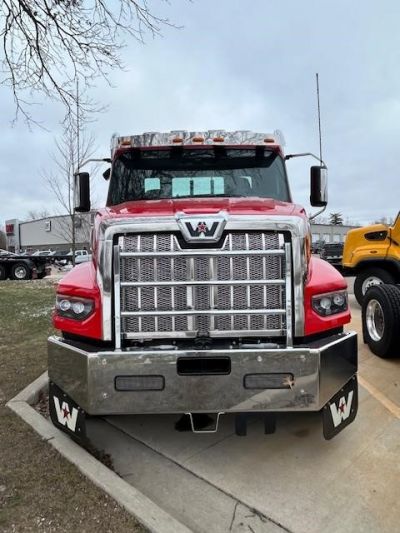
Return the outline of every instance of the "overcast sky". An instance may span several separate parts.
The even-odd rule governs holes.
[[[400,208],[399,150],[400,132],[400,1],[342,0],[331,1],[263,0],[171,0],[169,4],[153,0],[153,10],[168,17],[182,29],[164,28],[163,37],[154,40],[148,37],[145,47],[131,41],[123,53],[127,71],[111,73],[112,87],[101,81],[93,91],[94,98],[109,106],[90,128],[95,133],[98,157],[108,157],[111,133],[129,134],[153,131],[220,129],[247,129],[263,132],[281,129],[286,139],[285,153],[309,151],[318,152],[315,73],[320,75],[323,141],[323,157],[329,168],[329,202],[327,213],[340,211],[345,218],[365,223],[384,216],[394,217]],[[11,127],[14,110],[10,91],[0,88],[1,141],[0,146],[0,224],[10,218],[24,218],[29,210],[46,208],[52,212],[56,206],[41,177],[43,169],[51,167],[50,153],[54,148],[54,140],[61,132],[62,109],[51,103],[35,106],[33,113],[49,131],[38,128],[29,131],[23,122]],[[309,211],[309,169],[312,159],[300,162],[288,161],[288,168],[294,199]],[[96,194],[99,206],[104,204],[105,187],[100,176]]]

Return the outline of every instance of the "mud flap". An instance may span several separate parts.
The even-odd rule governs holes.
[[[358,408],[358,386],[357,377],[355,374],[331,399],[323,408],[323,432],[325,440],[330,440],[352,422],[353,422],[356,416]]]
[[[85,411],[54,383],[50,381],[49,386],[49,410],[52,423],[59,429],[66,433],[72,438],[82,444],[86,442],[86,425],[85,423],[86,415]]]

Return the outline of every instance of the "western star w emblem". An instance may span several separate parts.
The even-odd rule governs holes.
[[[215,233],[218,226],[218,222],[214,222],[210,228],[208,226],[206,222],[199,222],[195,228],[193,228],[191,222],[187,222],[185,223],[191,236],[196,237],[201,237],[202,233],[205,237],[213,237]]]
[[[177,213],[177,221],[184,239],[188,242],[200,240],[204,242],[216,242],[220,240],[227,221],[227,215],[225,212],[221,212],[216,215],[190,216],[183,213]]]
[[[350,391],[346,402],[345,397],[340,397],[338,408],[335,403],[331,403],[330,407],[333,423],[335,427],[339,426],[342,422],[348,418],[350,414],[353,396],[353,391]]]
[[[64,400],[61,406],[60,405],[59,399],[55,396],[53,396],[54,404],[58,421],[62,425],[67,426],[71,431],[75,432],[76,425],[78,413],[78,411],[75,407],[70,410],[69,404]]]

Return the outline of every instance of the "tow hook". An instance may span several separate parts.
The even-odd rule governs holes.
[[[211,349],[212,345],[212,339],[208,336],[199,336],[195,338],[194,343],[196,348],[200,350],[207,350]]]
[[[190,413],[186,413],[187,416],[189,416],[191,427],[193,433],[216,433],[218,430],[219,420],[221,415],[226,414],[223,412],[219,412],[215,414],[215,418],[214,427],[209,428],[211,427],[208,426],[204,428],[200,427],[196,425],[196,413],[194,414]]]

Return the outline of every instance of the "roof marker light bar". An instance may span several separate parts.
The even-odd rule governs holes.
[[[169,132],[146,132],[141,134],[126,136],[122,136],[114,134],[111,141],[111,154],[120,148],[159,146],[178,145],[192,145],[199,144],[210,145],[223,143],[226,145],[239,145],[264,146],[267,144],[274,144],[283,147],[285,143],[282,133],[278,130],[271,132],[255,132],[247,130],[228,131],[220,129],[200,131],[177,130],[173,130]]]

